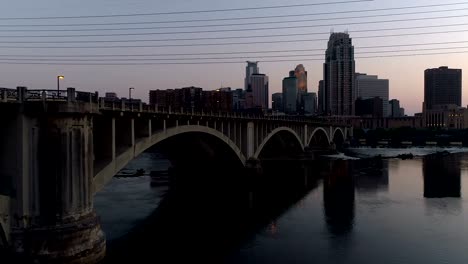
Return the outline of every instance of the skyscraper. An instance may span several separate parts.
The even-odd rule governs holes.
[[[285,113],[291,114],[296,113],[297,109],[297,101],[298,81],[296,77],[287,77],[283,79],[283,102],[284,106],[283,108]]]
[[[255,62],[247,61],[246,71],[245,82],[245,90],[247,91],[251,91],[251,81],[250,77],[254,74],[258,74],[259,72],[258,62]]]
[[[319,114],[323,114],[326,113],[325,104],[325,92],[324,81],[322,80],[319,81],[318,92],[318,112]]]
[[[264,74],[255,73],[250,76],[250,85],[251,87],[253,108],[260,108],[264,110],[268,109],[269,105],[268,103],[269,101],[269,81],[268,77]]]
[[[400,104],[399,100],[395,99],[393,99],[389,101],[389,116],[392,117],[401,117]]]
[[[297,89],[297,111],[301,113],[304,113],[304,104],[303,97],[307,92],[307,72],[302,64],[300,64],[296,66],[295,70],[291,71],[290,72],[290,77],[296,77],[298,82]]]
[[[354,103],[356,98],[355,83],[354,79],[355,72],[354,49],[352,44],[352,40],[347,33],[332,33],[329,39],[328,46],[326,53],[324,66],[325,108],[327,114],[336,115],[354,115]]]
[[[380,79],[375,75],[369,75],[360,73],[356,73],[355,82],[356,82],[357,98],[366,99],[370,99],[376,97],[382,98],[382,113],[383,117],[387,117],[389,114],[389,80],[387,79]]]
[[[283,112],[283,93],[273,93],[272,96],[272,110],[275,111]]]
[[[429,110],[434,109],[434,106],[439,105],[448,105],[450,104],[454,105],[461,106],[462,88],[462,69],[449,69],[448,67],[444,66],[439,68],[429,69],[425,70],[425,78],[424,101],[425,109]]]

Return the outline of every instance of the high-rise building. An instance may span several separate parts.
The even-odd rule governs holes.
[[[455,105],[461,107],[462,89],[462,69],[450,69],[445,66],[437,68],[425,70],[425,78],[424,101],[424,105],[427,110],[433,109],[437,105]]]
[[[305,115],[312,115],[316,113],[317,103],[317,98],[316,93],[306,93],[302,95],[302,99],[304,111],[303,111]]]
[[[389,79],[379,79],[377,75],[369,75],[361,73],[356,73],[355,77],[355,81],[356,85],[355,87],[357,92],[357,98],[366,99],[370,99],[376,97],[380,97],[383,101],[382,108],[383,117],[389,116],[388,106],[389,104]]]
[[[358,98],[355,103],[355,114],[358,116],[366,117],[381,118],[383,117],[383,102],[382,98],[378,97],[374,97],[372,98],[364,99]]]
[[[268,78],[265,74],[261,74],[257,73],[258,74],[252,74],[250,77],[251,85],[251,89],[253,102],[253,108],[259,108],[263,110],[267,110],[269,106],[268,101],[269,103],[269,82]]]
[[[298,81],[296,77],[287,77],[283,79],[283,108],[285,113],[289,114],[293,114],[297,112],[297,101],[298,85]]]
[[[322,80],[319,81],[318,92],[318,112],[319,114],[323,114],[326,113],[325,104],[325,92],[324,81]]]
[[[283,112],[283,93],[276,93],[272,94],[272,110],[274,111]]]
[[[327,114],[336,115],[342,115],[349,116],[354,115],[354,103],[356,98],[355,83],[355,73],[354,48],[352,44],[352,40],[347,33],[332,33],[329,39],[325,57],[324,70],[325,104],[325,109]]]
[[[401,117],[405,115],[401,115],[400,107],[400,103],[399,100],[395,99],[393,99],[389,101],[388,105],[389,113],[389,117]]]
[[[302,64],[298,64],[295,69],[289,72],[289,76],[292,77],[296,77],[298,82],[297,105],[297,111],[301,113],[302,115],[304,112],[304,102],[302,97],[307,93],[307,72]]]
[[[233,103],[233,110],[236,111],[240,111],[245,109],[246,107],[245,97],[245,93],[244,89],[240,88],[239,88],[232,91]]]
[[[247,91],[251,91],[252,87],[251,86],[252,82],[250,77],[254,74],[258,74],[259,72],[258,62],[255,62],[247,61],[246,71],[245,82],[245,90]]]

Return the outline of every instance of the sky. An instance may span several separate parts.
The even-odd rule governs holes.
[[[179,0],[167,1],[145,0],[86,0],[74,1],[52,0],[15,0],[3,5],[0,11],[0,87],[26,86],[30,89],[56,89],[56,75],[64,75],[65,79],[61,83],[62,88],[73,87],[82,91],[115,92],[122,97],[128,96],[128,87],[136,87],[131,96],[147,101],[149,90],[195,86],[210,90],[222,87],[243,88],[246,60],[259,61],[260,71],[270,77],[270,94],[281,91],[282,80],[298,64],[303,64],[308,72],[308,91],[317,92],[318,81],[323,78],[323,61],[329,33],[347,31],[353,39],[356,55],[356,71],[374,75],[390,80],[390,98],[399,99],[407,114],[421,112],[423,97],[424,69],[442,66],[463,69],[464,76],[468,67],[468,32],[468,1],[452,0],[446,2],[427,0],[397,0],[387,1],[379,0],[328,5],[303,6],[286,8],[144,16],[43,19],[4,19],[10,18],[89,16],[222,9],[284,5],[294,5],[330,2],[325,0],[249,0],[226,1],[214,0]],[[148,24],[148,22],[164,22],[178,20],[271,16],[288,14],[288,17],[276,18],[203,22]],[[109,63],[190,62],[231,62],[235,63],[168,65],[66,65],[72,63]],[[254,53],[240,54],[178,56],[170,55],[159,57],[168,60],[156,61],[145,55],[156,54],[205,53],[209,52],[225,53],[250,51]],[[361,10],[441,4],[464,3],[457,5],[355,13],[344,12]],[[44,56],[42,63],[59,59],[62,65],[31,64],[11,64],[20,62],[29,63],[32,56]],[[147,24],[91,26],[59,26],[80,23],[129,23],[143,22]],[[172,47],[142,47],[108,48],[114,45],[160,45],[171,43]],[[138,61],[122,61],[123,57],[99,57],[91,55],[123,55],[137,55]],[[468,105],[467,80],[463,75],[463,96],[462,105]],[[179,60],[199,57],[242,57],[233,59],[203,60]],[[59,43],[64,41],[127,41],[118,43],[113,42],[89,43]],[[212,38],[207,40],[189,40],[161,41],[168,38]],[[390,16],[382,15],[426,11],[439,11],[431,13]],[[443,53],[429,56],[390,56],[416,53]],[[175,33],[197,31],[214,31],[224,29],[243,31],[193,33]],[[258,37],[264,35],[281,35],[285,34],[304,34],[295,36]],[[85,55],[89,57],[55,58],[49,56],[71,56]],[[63,31],[10,31],[17,30],[41,30],[60,29]],[[154,29],[115,30],[116,29],[151,27]],[[187,44],[206,44],[210,46],[172,46]],[[267,42],[252,44],[231,44],[234,42]],[[104,36],[100,35],[129,33],[134,35]],[[379,15],[379,17],[349,18],[349,17]],[[223,37],[244,37],[239,39],[216,39]],[[245,23],[247,25],[219,26],[229,24]],[[286,22],[291,20],[312,20],[316,21]],[[315,13],[326,13],[321,15],[298,16]],[[268,53],[255,53],[259,51],[283,51]],[[291,50],[309,50],[313,51],[283,52]],[[164,30],[156,27],[179,27]],[[158,34],[136,35],[141,33],[170,33]],[[94,34],[98,36],[64,36]],[[255,28],[270,28],[266,30],[250,30]],[[195,25],[215,25],[194,28]],[[272,60],[289,60],[280,62],[267,62]],[[383,20],[400,20],[392,22],[380,22]],[[224,45],[210,45],[217,43],[232,43]],[[433,44],[442,42],[459,42],[457,43]],[[264,58],[265,55],[282,57]],[[66,31],[79,29],[91,31]],[[27,43],[47,41],[52,43]],[[343,12],[338,14],[327,14],[331,12]],[[79,61],[91,59],[95,62]],[[410,49],[417,51],[397,51]],[[380,54],[388,57],[375,57]]]

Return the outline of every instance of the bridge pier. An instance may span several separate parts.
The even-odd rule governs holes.
[[[33,118],[19,118],[24,132],[15,139],[24,147],[17,149],[20,167],[16,169],[15,181],[16,197],[12,202],[15,206],[11,229],[11,247],[16,254],[37,263],[97,263],[105,257],[106,245],[105,237],[93,208],[93,124],[91,116],[85,114],[65,116],[40,116]]]

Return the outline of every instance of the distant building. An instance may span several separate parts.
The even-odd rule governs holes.
[[[355,76],[354,48],[352,44],[352,40],[347,33],[332,33],[329,39],[327,48],[323,74],[324,74],[325,100],[324,104],[326,114],[342,116],[350,116],[354,115],[354,105],[356,97],[355,84],[354,80]]]
[[[274,111],[283,112],[283,93],[276,93],[272,94],[272,110]]]
[[[358,98],[355,103],[355,112],[356,116],[367,117],[378,118],[382,118],[383,116],[383,101],[382,99],[378,97],[373,97],[375,98],[364,99]]]
[[[434,105],[433,109],[426,109],[423,113],[423,122],[425,127],[432,128],[458,129],[464,129],[468,128],[468,109],[466,108],[459,107],[453,104],[447,105],[442,105]]]
[[[400,112],[399,110],[400,114],[400,117],[404,117],[405,115],[405,108],[400,108]]]
[[[202,109],[206,111],[221,112],[231,112],[233,108],[233,94],[229,91],[222,91],[218,90],[210,91],[202,91],[202,95],[201,102],[203,106]]]
[[[120,99],[118,98],[116,93],[114,92],[106,92],[105,95],[104,99],[107,101],[116,101]]]
[[[297,113],[297,104],[298,82],[296,77],[287,77],[283,79],[283,108],[285,113],[289,114],[293,114]]]
[[[252,81],[250,77],[254,74],[258,74],[259,72],[258,62],[255,62],[247,61],[246,71],[245,82],[245,91],[250,91],[252,90],[251,83],[252,85]]]
[[[377,75],[368,75],[364,73],[356,73],[355,78],[356,88],[357,94],[357,98],[366,99],[377,97],[381,98],[383,102],[382,107],[383,116],[386,117],[390,115],[389,112],[389,79],[379,79]]]
[[[302,100],[304,109],[304,114],[307,115],[312,115],[316,114],[317,104],[317,98],[316,93],[306,93],[302,96]]]
[[[325,90],[324,81],[322,80],[319,81],[318,92],[318,112],[319,114],[323,114],[326,113],[325,102]]]
[[[269,77],[264,74],[253,74],[250,76],[251,84],[251,89],[253,100],[253,108],[259,108],[263,110],[267,110],[269,107],[269,82],[268,78]]]
[[[179,89],[155,90],[150,91],[149,96],[150,105],[156,105],[159,107],[168,109],[170,107],[174,111],[216,111],[229,112],[233,110],[233,94],[230,90],[230,88],[220,89],[212,91],[203,91],[202,88],[192,86]]]
[[[402,116],[400,104],[399,100],[395,99],[393,99],[389,101],[388,105],[389,113],[389,117],[401,117],[405,115],[403,114]]]
[[[455,105],[461,108],[462,88],[462,69],[450,69],[445,66],[440,68],[429,69],[425,70],[424,99],[424,108],[428,110],[436,108],[436,105]]]
[[[239,88],[232,91],[233,103],[233,110],[236,111],[241,111],[245,109],[246,107],[245,95],[245,91],[241,88]]]

